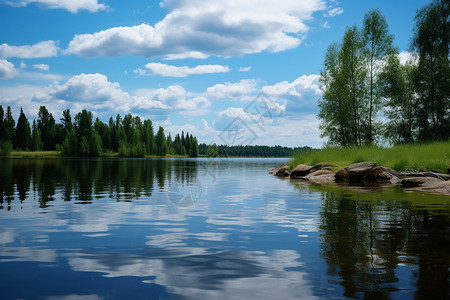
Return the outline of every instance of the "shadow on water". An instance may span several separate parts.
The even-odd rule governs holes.
[[[380,186],[323,186],[314,183],[293,183],[296,189],[310,193],[319,193],[321,197],[319,234],[321,255],[328,265],[327,273],[335,278],[335,283],[344,287],[344,296],[351,298],[378,299],[394,299],[393,293],[408,290],[400,284],[399,272],[401,268],[412,268],[413,279],[416,290],[413,296],[418,299],[449,299],[450,295],[450,196],[403,192],[402,188],[397,186],[384,188]]]

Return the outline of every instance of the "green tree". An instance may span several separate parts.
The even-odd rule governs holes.
[[[96,133],[100,136],[103,147],[106,150],[111,150],[111,136],[110,127],[106,124],[102,122],[99,118],[96,118],[95,122],[94,123],[94,129]]]
[[[10,106],[8,106],[7,109],[6,115],[4,120],[3,123],[5,135],[5,140],[12,142],[14,136],[15,130],[15,121],[12,115],[12,111]]]
[[[31,149],[34,151],[39,151],[43,150],[43,143],[41,137],[41,133],[37,125],[35,120],[33,120],[32,130],[31,145]]]
[[[156,137],[156,154],[159,156],[165,156],[167,152],[166,136],[165,138],[165,136],[163,127],[159,126],[159,128]]]
[[[405,65],[400,65],[400,60],[397,54],[391,54],[388,59],[385,67],[383,71],[379,76],[380,86],[386,99],[384,105],[384,111],[388,119],[385,131],[385,137],[393,143],[410,143],[415,141],[416,131],[416,126],[417,122],[415,120],[417,101],[414,85],[414,75],[417,67],[412,63],[408,63]]]
[[[218,147],[214,142],[213,144],[208,146],[206,154],[209,157],[217,157],[219,155],[219,151]]]
[[[6,139],[5,127],[4,116],[4,110],[2,106],[0,104],[0,141]]]
[[[31,138],[30,125],[28,120],[23,112],[23,110],[21,107],[20,115],[18,119],[17,125],[13,141],[13,147],[16,149],[20,149],[25,150],[30,148]]]
[[[318,116],[321,120],[321,124],[322,136],[328,136],[330,144],[335,144],[345,146],[351,144],[358,145],[362,144],[364,136],[362,133],[368,127],[364,121],[367,119],[368,113],[365,98],[364,82],[366,75],[365,66],[362,54],[362,44],[361,35],[355,25],[346,29],[342,45],[333,44],[329,47],[325,58],[324,69],[321,74],[321,80],[323,84],[323,96],[319,103],[320,112]]]
[[[62,122],[62,126],[64,130],[64,139],[67,135],[67,134],[73,130],[72,118],[71,117],[70,111],[71,110],[67,109],[63,111],[62,118],[59,120]]]
[[[193,140],[192,152],[191,157],[198,157],[199,155],[199,148],[198,141],[196,137],[194,137]]]
[[[433,2],[419,10],[415,18],[416,26],[412,43],[414,50],[418,53],[419,59],[416,76],[416,91],[418,95],[418,100],[417,121],[419,125],[419,140],[423,141],[428,140],[448,140],[450,136],[450,68],[449,64],[450,16],[449,18],[450,5],[448,0],[433,0]]]
[[[393,44],[393,35],[389,34],[387,21],[378,8],[368,12],[364,17],[362,35],[363,35],[364,49],[364,55],[367,63],[368,71],[368,95],[369,99],[368,126],[365,139],[368,144],[372,144],[374,141],[374,136],[376,132],[373,121],[376,117],[378,109],[379,110],[381,94],[379,93],[378,74],[380,73],[385,62],[385,58],[394,51]]]
[[[340,47],[337,43],[333,43],[328,47],[324,63],[324,69],[321,73],[321,79],[323,94],[318,104],[319,108],[318,118],[322,120],[320,126],[322,137],[328,136],[329,144],[347,146],[354,142],[352,130],[353,121],[351,112],[352,110],[352,104],[349,98],[349,89],[345,81],[342,70],[342,66],[339,59],[340,51]]]

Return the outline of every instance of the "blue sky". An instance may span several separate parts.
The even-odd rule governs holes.
[[[320,97],[319,75],[327,46],[334,41],[340,41],[347,25],[361,25],[365,12],[378,7],[386,18],[400,52],[408,52],[416,10],[430,2],[421,0],[360,1],[312,0],[281,0],[277,1],[235,0],[202,1],[198,0],[129,0],[0,0],[0,105],[11,106],[16,120],[21,106],[29,119],[35,119],[39,106],[45,105],[58,120],[63,109],[70,109],[73,114],[87,108],[106,123],[111,115],[131,113],[145,119],[150,118],[156,126],[161,125],[174,134],[182,130],[192,133],[205,143],[254,144],[321,147],[324,142],[320,137],[317,102]]]

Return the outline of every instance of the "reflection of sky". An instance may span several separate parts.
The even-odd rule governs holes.
[[[130,288],[138,297],[157,298],[163,294],[184,299],[285,299],[312,298],[316,295],[337,295],[340,287],[328,282],[327,265],[320,257],[319,233],[321,193],[308,190],[299,192],[287,181],[280,181],[267,174],[266,169],[280,162],[267,160],[259,164],[257,159],[244,160],[230,159],[228,163],[214,164],[214,176],[202,169],[209,164],[199,167],[198,177],[202,190],[201,197],[190,207],[177,207],[170,199],[170,187],[155,190],[151,196],[141,196],[128,202],[108,198],[94,199],[91,204],[80,205],[63,200],[63,187],[57,187],[54,201],[46,208],[39,208],[38,196],[32,193],[23,203],[13,200],[10,211],[0,209],[0,276],[4,276],[10,267],[27,282],[40,275],[65,288],[29,286],[29,294],[12,294],[12,298],[26,298],[36,292],[51,297],[63,296],[67,299],[97,299],[126,296]],[[0,288],[6,287],[8,283],[2,282]]]

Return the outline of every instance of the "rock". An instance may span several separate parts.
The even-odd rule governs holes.
[[[349,174],[345,168],[343,168],[336,172],[335,176],[335,180],[338,181],[348,181],[349,179]]]
[[[321,175],[327,175],[332,174],[332,172],[328,170],[319,170],[312,172],[302,178],[309,180],[313,177]]]
[[[285,165],[278,167],[275,173],[273,173],[277,176],[282,177],[286,177],[290,175],[290,167],[288,165]]]
[[[310,181],[317,184],[331,184],[335,182],[335,174],[331,173],[329,174],[325,174],[317,175],[309,177],[309,181]]]
[[[285,168],[289,169],[289,166],[285,164],[283,165],[281,165],[276,167],[272,169],[268,169],[268,173],[270,174],[274,174],[274,175],[282,168],[287,169]]]
[[[430,186],[437,185],[443,182],[443,180],[437,178],[431,177],[410,177],[401,180],[401,185],[404,187],[425,187]]]
[[[450,195],[450,181],[444,181],[438,184],[425,187],[420,187],[411,189],[411,190],[424,192],[441,194],[448,195]]]
[[[367,175],[366,179],[370,181],[383,182],[389,182],[394,184],[400,182],[400,180],[398,176],[398,174],[395,170],[382,166],[377,166],[373,168],[367,173]]]
[[[434,172],[424,172],[420,171],[422,172],[403,172],[399,173],[399,176],[410,177],[432,177],[444,180],[450,180],[450,175]]]
[[[361,163],[356,163],[349,166],[345,168],[349,175],[350,180],[364,180],[366,177],[369,171],[376,166],[376,162],[359,162]]]
[[[290,177],[294,179],[302,177],[308,175],[313,167],[308,165],[300,164],[299,164],[292,170],[291,175]]]

